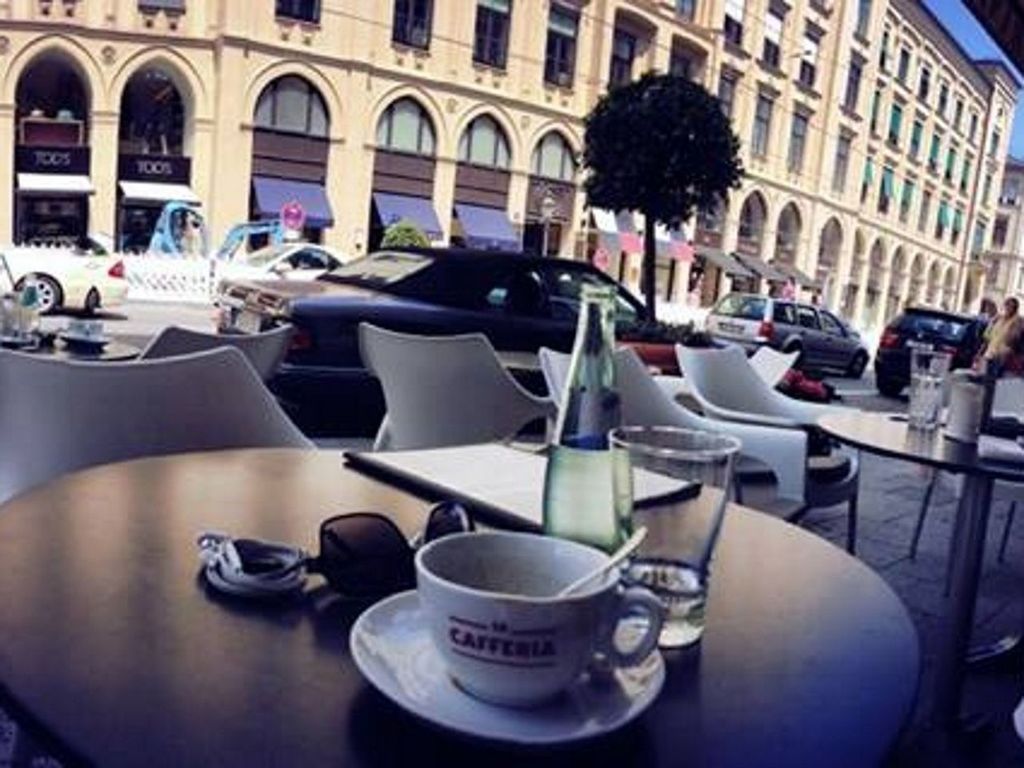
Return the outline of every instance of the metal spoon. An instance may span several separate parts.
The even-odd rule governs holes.
[[[556,597],[568,596],[607,572],[617,565],[636,550],[644,540],[647,534],[647,527],[641,526],[603,563],[596,569],[578,579],[556,593]]]

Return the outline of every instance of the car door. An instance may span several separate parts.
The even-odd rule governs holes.
[[[858,349],[858,345],[855,340],[850,338],[840,322],[826,311],[819,310],[818,314],[821,324],[822,330],[829,342],[828,353],[829,360],[828,364],[833,367],[845,369],[851,364],[854,355]]]
[[[807,366],[825,366],[829,364],[830,354],[830,344],[828,336],[821,329],[818,314],[814,308],[808,305],[798,305],[796,307],[797,322],[803,342],[803,364]]]

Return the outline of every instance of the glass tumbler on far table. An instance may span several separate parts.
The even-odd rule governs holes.
[[[911,349],[911,379],[909,399],[908,418],[909,426],[916,429],[929,430],[934,429],[938,426],[940,413],[943,404],[944,382],[950,367],[951,357],[950,353],[924,347]]]
[[[712,557],[730,495],[735,461],[740,448],[739,440],[725,435],[667,427],[621,427],[610,432],[611,449],[616,452],[614,484],[616,505],[620,518],[628,520],[630,528],[647,527],[647,535],[626,572],[626,581],[644,585],[660,597],[667,610],[658,645],[664,648],[684,647],[700,640],[704,629],[705,609]]]

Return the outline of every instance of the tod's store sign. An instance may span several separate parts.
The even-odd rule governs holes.
[[[58,147],[36,146],[19,146],[16,150],[16,171],[26,173],[43,173],[85,175],[89,175],[89,147]]]
[[[178,156],[140,155],[120,155],[118,165],[118,179],[125,180],[188,184],[190,180],[190,158]]]

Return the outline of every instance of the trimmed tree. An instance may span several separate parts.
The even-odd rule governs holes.
[[[738,156],[739,143],[717,99],[701,86],[682,77],[647,73],[637,81],[614,89],[602,97],[586,119],[583,162],[589,173],[583,185],[590,205],[617,211],[640,211],[646,219],[642,273],[643,292],[651,319],[655,319],[655,222],[676,227],[699,210],[709,210],[739,184],[744,171]]]
[[[416,224],[406,219],[402,219],[386,227],[381,243],[381,248],[409,247],[430,247],[431,244],[429,240]]]

